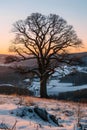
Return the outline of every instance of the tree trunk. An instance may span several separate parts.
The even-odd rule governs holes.
[[[47,85],[47,80],[45,76],[43,77],[41,77],[40,80],[40,97],[43,98],[47,98],[47,88],[46,83]]]

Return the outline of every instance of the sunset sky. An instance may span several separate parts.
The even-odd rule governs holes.
[[[51,13],[54,13],[59,15],[65,19],[68,23],[68,24],[73,25],[74,28],[78,35],[81,40],[82,38],[82,40],[84,44],[84,48],[82,49],[78,49],[78,51],[86,51],[87,53],[87,0],[0,0],[0,53],[6,53],[8,52],[8,48],[12,41],[14,36],[11,30],[12,30],[12,24],[16,22],[15,21],[22,19],[24,19],[29,15],[32,13],[38,12],[43,14],[47,15]]]

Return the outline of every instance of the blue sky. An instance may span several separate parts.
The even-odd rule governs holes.
[[[47,15],[51,13],[54,13],[59,15],[65,19],[68,23],[69,24],[73,25],[78,35],[83,41],[85,44],[85,46],[87,43],[87,0],[0,0],[0,36],[1,34],[0,41],[0,52],[1,54],[3,49],[3,53],[7,51],[13,37],[13,34],[11,33],[12,25],[14,22],[20,19],[24,19],[25,18],[32,13],[37,12],[39,12],[43,14]],[[85,51],[87,51],[87,46],[86,46],[85,47]]]

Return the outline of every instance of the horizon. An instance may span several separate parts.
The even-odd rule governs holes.
[[[72,25],[78,36],[83,42],[84,46],[81,48],[73,48],[69,51],[72,52],[87,52],[87,17],[86,13],[87,11],[87,1],[85,0],[72,0],[74,1],[66,0],[68,1],[62,0],[38,0],[38,2],[35,0],[30,1],[26,0],[0,0],[0,20],[1,18],[0,25],[0,35],[1,33],[0,42],[0,54],[13,54],[10,52],[8,52],[8,49],[11,43],[14,38],[14,33],[12,33],[13,23],[21,19],[23,20],[29,15],[32,13],[41,12],[39,13],[47,15],[51,13],[56,14],[57,14],[65,19],[69,25]]]

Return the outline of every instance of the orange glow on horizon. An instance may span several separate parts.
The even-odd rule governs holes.
[[[70,48],[66,49],[68,50],[68,53],[76,53],[83,52],[87,52],[87,46],[85,45],[82,47],[74,48]],[[9,48],[8,50],[9,46],[6,48],[4,48],[0,46],[0,54],[14,54],[11,52],[9,52]]]

